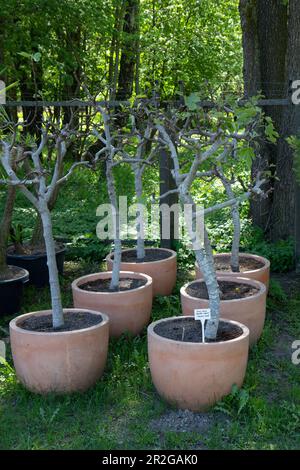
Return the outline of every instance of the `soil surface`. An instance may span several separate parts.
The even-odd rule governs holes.
[[[192,318],[185,318],[181,319],[177,319],[166,321],[155,326],[154,332],[159,335],[166,338],[178,341],[200,343],[202,342],[202,329],[200,321],[196,321]],[[220,321],[216,340],[206,340],[206,342],[222,342],[231,340],[242,335],[242,330],[240,327]]]
[[[130,250],[125,253],[123,251],[122,256],[122,262],[135,263],[149,262],[153,262],[162,260],[170,258],[172,255],[172,253],[163,250],[158,248],[146,248],[145,251],[145,257],[141,259],[137,259],[136,250]],[[113,255],[112,258],[113,260]]]
[[[241,283],[237,283],[228,281],[219,281],[220,295],[220,300],[229,300],[240,299],[252,296],[258,293],[259,291],[256,287]],[[187,294],[195,298],[204,299],[209,300],[207,288],[204,282],[199,281],[188,286],[186,289]]]
[[[19,278],[24,276],[25,272],[26,271],[22,268],[15,266],[8,266],[2,274],[0,271],[0,282],[12,280],[16,280]]]
[[[34,246],[29,243],[25,243],[21,246],[20,250],[16,250],[15,246],[13,245],[9,246],[7,250],[7,254],[12,256],[16,255],[17,256],[36,256],[45,255],[46,257],[46,250],[44,245],[36,246]],[[64,249],[65,247],[63,243],[56,242],[56,252],[58,252]]]
[[[107,279],[99,279],[87,282],[80,285],[78,287],[83,290],[94,292],[115,292],[110,289],[110,285],[111,279],[109,278]],[[123,291],[129,291],[140,287],[146,285],[147,281],[144,279],[140,279],[124,278],[120,279],[118,291],[122,292]]]
[[[263,268],[264,265],[265,264],[255,259],[240,255],[239,258],[240,266],[240,270],[241,274],[243,272],[255,270]],[[218,256],[218,258],[215,258],[215,266],[217,271],[231,272],[230,260],[230,256],[225,255],[223,256]]]
[[[52,322],[52,315],[34,316],[29,317],[21,323],[18,323],[18,326],[23,329],[30,331],[41,332],[58,332],[79,330],[87,328],[95,325],[100,323],[104,320],[101,315],[97,315],[90,312],[68,312],[64,313],[64,326],[58,329],[53,329]]]

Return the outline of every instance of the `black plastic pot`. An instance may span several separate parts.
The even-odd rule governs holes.
[[[25,283],[29,281],[29,272],[25,269],[20,269],[20,276],[14,279],[6,280],[0,280],[0,316],[9,315],[14,314],[19,312],[21,306],[21,302],[23,293],[23,287]]]
[[[30,255],[24,255],[10,254],[10,252],[7,256],[7,263],[10,264],[21,267],[29,271],[30,279],[30,283],[38,287],[43,287],[49,284],[49,276],[47,262],[47,258],[46,254]],[[64,247],[56,251],[56,258],[58,270],[60,274],[63,274],[63,270],[65,257],[66,248]]]

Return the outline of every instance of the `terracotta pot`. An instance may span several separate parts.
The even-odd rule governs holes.
[[[13,359],[17,376],[24,386],[31,391],[44,394],[49,392],[62,393],[68,393],[78,391],[84,391],[93,385],[102,375],[106,363],[109,337],[109,321],[107,316],[101,313],[102,322],[94,326],[79,330],[59,332],[38,332],[25,330],[18,326],[23,320],[30,316],[39,316],[50,314],[52,310],[47,310],[27,314],[19,316],[10,322],[10,336]],[[64,312],[78,311],[78,309],[64,309]],[[100,312],[90,311],[90,312],[100,316]]]
[[[227,277],[218,277],[218,280],[223,281],[227,281],[246,284],[257,288],[258,292],[251,296],[239,299],[227,300],[221,301],[220,308],[220,317],[240,322],[248,327],[250,331],[250,345],[252,345],[258,341],[262,333],[264,325],[266,312],[266,301],[267,293],[266,286],[261,282],[240,277],[241,278],[225,276]],[[180,291],[181,297],[181,303],[183,315],[194,315],[194,309],[209,308],[209,301],[205,299],[201,299],[190,296],[186,291],[187,287],[200,281],[196,280],[182,287]]]
[[[223,397],[230,393],[233,385],[241,386],[243,382],[247,365],[249,344],[249,331],[247,327],[236,322],[223,320],[241,328],[241,335],[237,338],[227,341],[215,343],[192,343],[177,341],[160,336],[155,332],[155,328],[159,323],[171,321],[175,319],[181,319],[185,317],[174,317],[160,320],[151,324],[148,328],[148,349],[150,369],[153,382],[159,394],[168,402],[180,408],[195,411],[205,410]]]
[[[81,277],[72,283],[73,300],[75,308],[84,308],[96,310],[106,313],[110,320],[110,335],[117,338],[125,332],[129,332],[137,336],[149,322],[152,308],[152,278],[144,274],[139,273],[120,271],[120,278],[142,279],[146,281],[145,285],[138,288],[127,291],[115,292],[91,292],[80,288],[79,286],[89,281],[93,281],[99,279],[110,279],[112,272],[106,272],[97,273]]]
[[[223,277],[227,276],[231,277],[242,277],[256,280],[265,283],[267,290],[269,286],[270,272],[270,261],[263,257],[246,253],[240,253],[241,256],[257,260],[263,264],[262,268],[251,270],[245,271],[237,273],[222,271],[216,271],[217,276],[221,276]],[[203,279],[202,273],[196,262],[195,265],[195,279]],[[230,258],[230,254],[226,253],[213,255],[215,259],[226,256],[226,257]]]
[[[162,260],[147,262],[135,263],[137,262],[121,262],[121,271],[130,271],[144,273],[153,278],[153,296],[159,295],[166,296],[172,294],[173,288],[175,287],[177,274],[177,253],[173,250],[162,248],[158,249],[172,254],[170,257]],[[113,263],[112,258],[113,253],[111,253],[106,257],[107,267],[108,270],[112,270]],[[133,250],[122,250],[122,253],[125,253]]]

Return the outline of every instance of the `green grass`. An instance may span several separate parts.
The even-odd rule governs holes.
[[[210,427],[202,432],[186,429],[182,431],[154,427],[150,424],[174,410],[161,400],[156,393],[152,384],[147,359],[146,331],[139,337],[134,338],[124,335],[121,339],[110,341],[108,362],[104,376],[92,389],[83,394],[38,396],[27,391],[18,383],[12,367],[0,366],[0,449],[195,449],[199,448],[218,449],[300,449],[300,367],[291,363],[291,342],[300,338],[300,295],[296,294],[288,301],[276,283],[271,288],[272,309],[269,313],[263,336],[257,346],[251,350],[246,379],[242,391],[237,391],[216,405],[208,414],[210,421]],[[187,279],[187,273],[181,273],[175,294],[168,298],[157,298],[154,303],[152,320],[178,314],[180,310],[178,291],[179,285]],[[67,264],[66,276],[62,281],[64,306],[71,306],[70,281],[81,274],[99,269],[99,263],[74,262]],[[49,293],[47,289],[38,291],[29,286],[26,290],[23,312],[49,307]],[[1,321],[1,331],[6,329],[10,318]],[[8,363],[13,365],[9,354]]]

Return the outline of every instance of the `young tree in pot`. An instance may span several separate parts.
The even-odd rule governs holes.
[[[241,276],[256,280],[263,282],[268,289],[270,270],[270,261],[260,256],[247,253],[240,254],[241,223],[240,212],[240,205],[237,201],[236,205],[231,206],[231,215],[233,228],[233,232],[231,252],[230,257],[226,254],[219,254],[214,257],[216,263],[220,263],[222,269],[217,269],[218,275]],[[233,175],[234,171],[231,167],[231,178],[227,177],[224,169],[220,166],[216,166],[214,170],[214,174],[221,182],[225,190],[227,198],[233,200],[235,197],[235,193],[233,187],[238,181]],[[257,195],[253,194],[251,187],[247,188],[239,177],[239,180],[246,194],[249,190],[255,198]],[[268,192],[261,191],[258,197],[263,198],[268,197]],[[196,264],[196,278],[201,278],[201,273]]]
[[[30,282],[37,287],[43,287],[49,284],[46,249],[43,232],[43,222],[39,211],[34,206],[36,210],[36,217],[31,239],[28,241],[23,241],[22,232],[22,227],[12,227],[11,233],[10,237],[13,243],[8,249],[7,258],[8,262],[24,268],[28,270],[30,274]],[[43,150],[43,164],[50,172],[53,156],[59,151],[57,142],[48,139]],[[63,275],[63,268],[66,249],[64,245],[55,241],[56,260],[59,273]],[[80,138],[80,134],[73,124],[74,115],[72,115],[70,122],[65,124],[66,128],[73,130],[65,141],[65,154],[75,139]],[[62,184],[55,186],[47,203],[48,208],[50,212],[54,209]],[[23,160],[24,171],[30,173],[31,169],[30,163],[28,159]],[[64,173],[64,157],[58,169],[59,173],[58,178],[62,178]],[[33,187],[32,190],[36,197],[37,188]]]
[[[121,269],[145,273],[152,277],[153,281],[153,295],[170,295],[176,283],[177,267],[177,255],[175,251],[161,248],[145,248],[145,214],[147,211],[143,197],[143,176],[146,168],[154,163],[154,158],[157,156],[159,149],[156,145],[151,146],[152,134],[152,123],[149,115],[149,111],[141,105],[129,109],[131,124],[131,130],[125,134],[118,132],[116,145],[119,150],[119,159],[117,163],[125,162],[131,165],[134,175],[136,201],[136,227],[137,239],[136,250],[128,249],[122,251],[122,256]],[[110,254],[106,257],[108,269],[112,268],[114,254]],[[126,150],[130,147],[130,151]]]
[[[121,270],[122,245],[120,235],[120,214],[116,188],[113,170],[115,165],[119,163],[119,159],[122,155],[122,150],[116,143],[116,138],[113,131],[112,120],[109,110],[97,105],[97,109],[101,117],[103,129],[99,130],[95,128],[93,132],[101,142],[103,146],[95,156],[94,165],[98,162],[101,155],[105,154],[106,162],[106,175],[114,238],[114,246],[112,270],[105,273],[97,273],[82,277],[72,282],[74,305],[83,308],[88,305],[107,314],[110,319],[110,334],[117,337],[127,331],[135,335],[139,334],[149,321],[152,308],[152,279],[147,274]]]
[[[66,152],[66,141],[72,136],[67,126],[57,130],[51,122],[47,122],[42,130],[40,143],[31,150],[24,150],[22,160],[26,159],[28,165],[23,165],[21,169],[14,169],[11,156],[12,146],[6,141],[2,141],[2,149],[1,162],[7,178],[3,182],[17,187],[33,205],[41,217],[48,264],[51,300],[51,310],[31,313],[23,315],[11,321],[10,326],[12,352],[17,375],[23,384],[32,391],[46,393],[51,391],[60,392],[67,392],[79,390],[84,390],[93,384],[102,374],[106,360],[108,341],[108,319],[105,314],[101,314],[97,311],[73,309],[63,309],[56,258],[55,242],[53,237],[51,215],[48,204],[57,188],[69,179],[76,167],[82,165],[87,166],[89,162],[77,162],[73,164],[67,173],[61,176],[61,170]],[[54,141],[56,150],[54,169],[49,179],[48,169],[43,166],[42,154],[49,140]],[[89,345],[90,350],[86,351],[86,341]]]
[[[162,114],[155,118],[155,126],[159,134],[159,141],[169,149],[174,165],[174,177],[182,204],[191,208],[191,216],[185,218],[196,259],[201,269],[208,295],[208,301],[206,307],[210,307],[210,318],[206,324],[204,338],[201,338],[201,330],[193,316],[164,319],[153,324],[148,329],[148,346],[151,374],[156,388],[165,399],[176,404],[180,407],[195,410],[206,408],[222,397],[230,392],[233,384],[241,386],[246,371],[249,342],[249,329],[242,323],[227,319],[220,320],[221,304],[219,285],[215,270],[212,251],[208,235],[204,226],[204,241],[196,229],[197,215],[205,215],[224,208],[233,206],[250,196],[251,191],[239,196],[198,211],[191,189],[195,178],[211,177],[215,165],[227,158],[228,152],[236,140],[246,142],[255,135],[253,122],[248,128],[244,122],[242,130],[235,121],[231,126],[224,122],[224,114],[228,113],[227,109],[218,109],[216,113],[211,112],[209,118],[195,109],[193,113],[185,111],[186,120],[181,113],[179,122],[174,114],[172,120],[168,119]],[[260,193],[264,181],[259,174],[252,192]],[[188,160],[182,158],[180,152],[182,148],[188,149],[191,155]],[[251,120],[261,121],[261,112],[256,108]],[[172,378],[176,376],[176,384]],[[180,360],[181,368],[177,367]],[[165,361],[160,361],[163,355]],[[195,361],[198,365],[196,370]]]

